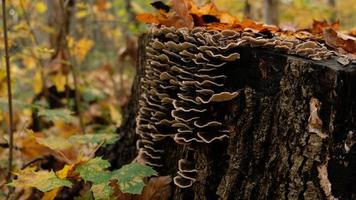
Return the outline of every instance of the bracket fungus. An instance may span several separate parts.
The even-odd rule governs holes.
[[[230,101],[238,97],[240,91],[228,91],[226,85],[226,68],[240,58],[240,54],[233,50],[241,44],[238,40],[240,33],[233,31],[210,31],[200,27],[189,30],[185,28],[176,29],[164,26],[160,28],[154,27],[151,31],[152,37],[146,48],[147,59],[142,84],[142,91],[139,110],[137,117],[136,132],[141,137],[137,143],[140,159],[148,165],[155,167],[162,166],[161,155],[165,151],[155,143],[166,138],[172,138],[178,145],[187,145],[194,149],[194,144],[208,144],[212,142],[228,138],[229,132],[223,121],[224,117],[219,117],[219,109],[215,107],[224,102]],[[178,163],[178,170],[174,182],[178,187],[187,188],[194,184],[197,171],[194,163],[182,158]],[[213,110],[216,114],[210,114]]]
[[[162,166],[161,154],[165,151],[156,143],[167,138],[171,138],[179,145],[195,149],[196,144],[207,145],[213,142],[223,140],[229,137],[229,129],[225,123],[223,115],[219,109],[220,105],[238,98],[242,89],[232,89],[226,85],[229,77],[226,69],[234,66],[240,58],[240,48],[252,48],[272,49],[288,54],[319,60],[329,58],[336,53],[330,50],[323,44],[313,40],[304,40],[296,38],[290,38],[280,33],[265,33],[248,29],[240,30],[213,30],[205,27],[181,28],[167,27],[162,25],[153,27],[150,31],[150,39],[146,48],[146,62],[142,84],[142,91],[140,99],[136,128],[136,132],[140,137],[137,146],[140,158],[148,165],[155,167]],[[194,184],[198,172],[193,163],[182,158],[178,163],[178,170],[174,182],[179,188],[188,188]],[[311,107],[311,121],[317,119],[314,103]]]

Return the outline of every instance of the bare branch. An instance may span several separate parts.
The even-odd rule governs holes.
[[[8,99],[9,117],[9,150],[8,163],[8,167],[7,182],[11,181],[12,177],[11,171],[12,169],[13,155],[13,134],[14,132],[13,115],[12,99],[11,82],[10,62],[9,57],[10,59],[9,53],[7,29],[6,10],[6,0],[2,0],[2,1],[3,24],[4,38],[5,50],[6,70]]]

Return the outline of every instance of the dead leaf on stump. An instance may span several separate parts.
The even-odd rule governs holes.
[[[347,52],[350,53],[355,54],[356,52],[356,38],[339,32],[336,32],[334,29],[330,28],[327,28],[323,29],[323,36],[326,43],[329,46],[336,49],[341,48]]]

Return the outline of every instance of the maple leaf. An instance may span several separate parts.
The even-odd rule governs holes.
[[[112,180],[113,179],[117,179],[120,187],[121,192],[125,193],[136,194],[141,194],[142,190],[143,189],[145,185],[142,178],[157,175],[157,172],[150,167],[136,163],[130,163],[132,164],[125,165],[121,168],[112,172],[113,174]]]
[[[60,170],[56,172],[56,175],[61,179],[67,179],[72,176],[73,176],[73,172],[78,163],[74,163],[76,164],[66,165]],[[45,192],[44,197],[43,195],[42,200],[51,200],[55,199],[55,198],[60,191],[61,191],[62,187],[58,187],[60,188],[56,188],[48,192]]]
[[[169,26],[173,26],[177,28],[180,28],[185,27],[190,28],[190,29],[194,27],[194,24],[193,17],[191,16],[189,11],[191,7],[190,1],[186,0],[172,0],[172,4],[171,12],[168,18],[167,19],[162,21],[161,23],[164,25]]]
[[[69,142],[66,138],[61,137],[57,137],[51,136],[53,137],[43,138],[36,138],[37,143],[38,143],[53,150],[62,150],[71,148],[73,145],[73,144]]]
[[[96,134],[90,134],[80,135],[76,135],[69,137],[69,141],[73,143],[82,144],[101,144],[105,145],[109,144],[113,144],[119,139],[119,135],[111,133],[98,133]]]
[[[102,199],[106,199],[104,200],[110,199],[110,198],[114,192],[114,189],[108,184],[110,183],[105,182],[104,183],[96,184],[95,184],[91,187],[91,191],[93,192],[94,199],[98,200]]]
[[[11,183],[7,184],[14,187],[24,187],[22,188],[34,187],[38,189],[43,192],[47,192],[53,189],[65,186],[67,187],[71,187],[72,183],[68,180],[61,179],[52,171],[40,171],[36,172],[34,168],[27,168],[27,169],[20,171],[16,173],[18,175],[17,179],[14,179]]]
[[[96,184],[107,183],[111,178],[111,173],[107,171],[105,171],[109,166],[110,168],[110,164],[107,160],[103,160],[100,156],[90,160],[84,163],[79,165],[75,170],[78,174],[79,173],[83,180],[88,181],[89,181]]]
[[[38,115],[39,116],[43,116],[52,121],[63,121],[68,123],[71,122],[75,121],[75,117],[72,114],[74,113],[66,109],[45,109],[43,108],[39,110]]]
[[[336,30],[338,29],[340,25],[339,22],[331,23],[333,24],[328,24],[327,21],[324,20],[324,21],[313,20],[312,28],[311,28],[310,32],[314,34],[321,34],[323,33],[323,29],[328,28],[332,28],[330,29]]]

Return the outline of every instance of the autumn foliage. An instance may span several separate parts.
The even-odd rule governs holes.
[[[345,32],[340,31],[340,24],[314,20],[312,25],[305,29],[292,30],[272,25],[268,25],[249,19],[240,18],[219,9],[213,2],[199,6],[192,0],[155,1],[150,5],[155,9],[154,13],[144,12],[149,10],[146,0],[113,0],[77,1],[7,0],[8,35],[12,78],[14,113],[7,111],[7,93],[5,65],[3,60],[0,69],[0,199],[5,198],[12,191],[10,198],[32,199],[54,199],[64,194],[74,194],[80,199],[101,199],[112,198],[129,200],[167,199],[171,193],[171,177],[159,177],[152,168],[133,162],[118,169],[111,169],[108,160],[95,155],[98,149],[114,143],[120,139],[117,128],[122,124],[123,111],[130,98],[130,90],[135,74],[135,64],[137,60],[137,35],[147,30],[143,23],[153,25],[192,29],[197,26],[215,30],[232,30],[237,32],[250,31],[267,35],[271,38],[275,35],[303,40],[311,40],[322,42],[330,49],[350,59],[356,59],[356,29]],[[10,114],[13,118],[14,132],[14,154],[13,165],[10,171],[13,179],[7,183],[5,176],[8,170],[6,166],[9,153],[9,141],[6,128],[10,125]],[[3,57],[5,37],[0,32],[0,52]],[[137,14],[136,21],[129,16]],[[229,5],[237,3],[232,0]],[[8,186],[14,187],[13,192]]]
[[[178,28],[183,28],[183,27],[191,29],[198,26],[218,30],[224,30],[228,29],[240,32],[246,30],[251,30],[255,32],[269,32],[277,35],[281,35],[287,37],[294,37],[300,39],[322,40],[331,48],[345,54],[353,54],[349,56],[355,59],[356,49],[356,39],[355,37],[338,32],[339,22],[329,24],[325,21],[319,21],[315,20],[310,28],[298,30],[296,31],[284,30],[276,26],[267,25],[248,19],[240,20],[228,13],[219,10],[213,2],[206,4],[205,6],[199,7],[190,0],[172,0],[172,5],[167,5],[160,1],[152,4],[157,10],[157,14],[144,13],[137,15],[137,20],[146,23],[156,25],[172,26]]]

